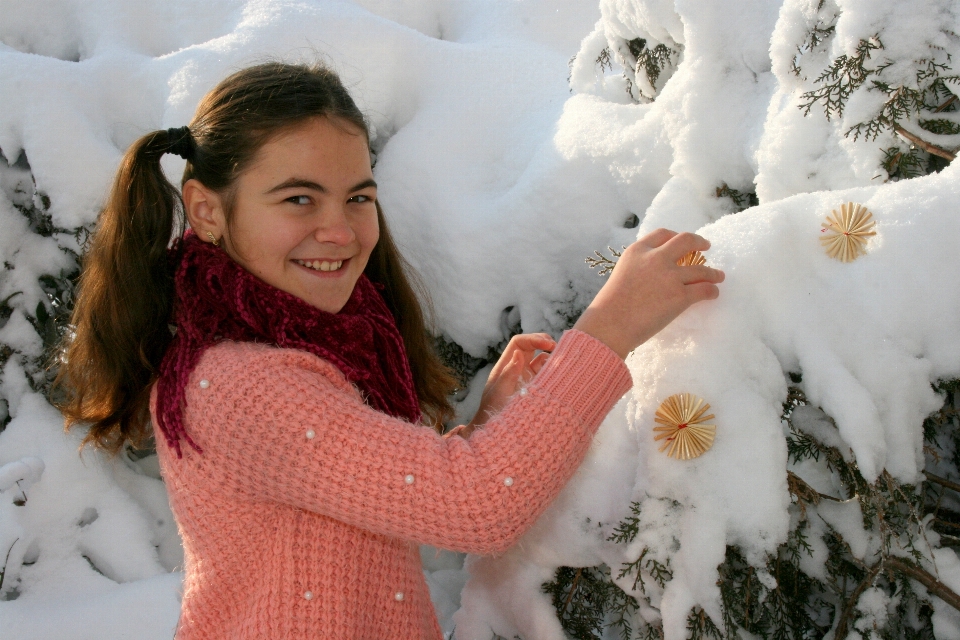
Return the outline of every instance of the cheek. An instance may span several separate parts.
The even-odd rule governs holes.
[[[232,243],[237,253],[238,261],[252,271],[262,275],[271,270],[285,265],[288,255],[304,237],[297,228],[274,221],[267,220],[267,216],[248,216],[235,221],[231,235]]]
[[[379,225],[375,212],[371,220],[366,221],[362,228],[357,230],[357,234],[360,241],[361,245],[367,254],[371,252],[379,240]]]

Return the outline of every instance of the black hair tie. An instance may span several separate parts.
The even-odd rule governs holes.
[[[190,160],[193,155],[194,147],[193,137],[188,126],[184,126],[177,128],[170,128],[166,130],[169,146],[166,152],[177,155],[186,160]]]

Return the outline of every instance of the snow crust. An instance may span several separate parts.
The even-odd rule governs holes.
[[[540,590],[559,566],[611,566],[636,559],[643,549],[675,570],[664,590],[650,584],[639,615],[650,622],[662,618],[667,639],[686,637],[686,614],[696,604],[719,621],[717,566],[732,543],[757,562],[783,542],[789,529],[786,446],[780,417],[789,373],[801,373],[808,398],[836,420],[836,429],[811,408],[802,423],[822,440],[848,448],[868,481],[885,469],[902,482],[914,482],[923,466],[921,422],[940,402],[930,383],[960,374],[960,259],[953,245],[960,232],[960,183],[956,164],[935,175],[889,184],[878,178],[880,151],[891,139],[853,140],[842,133],[876,106],[877,95],[860,90],[840,120],[798,109],[813,74],[881,29],[889,57],[921,55],[914,33],[930,33],[929,45],[942,46],[939,26],[958,22],[955,1],[836,0],[836,33],[827,47],[803,54],[801,75],[792,72],[798,45],[817,17],[814,0],[610,0],[555,3],[544,0],[329,0],[149,0],[133,3],[110,0],[0,1],[0,259],[14,266],[0,278],[0,301],[12,295],[13,314],[0,328],[0,340],[33,357],[43,348],[27,317],[44,298],[36,278],[69,266],[62,248],[77,249],[71,236],[34,234],[15,205],[29,205],[35,187],[48,197],[54,225],[66,228],[92,223],[124,149],[144,132],[186,124],[201,96],[229,72],[266,59],[324,60],[342,75],[371,124],[382,203],[399,244],[434,296],[437,329],[475,355],[484,355],[516,320],[524,331],[560,331],[602,284],[582,259],[607,245],[618,247],[659,226],[699,232],[713,242],[707,261],[727,272],[720,299],[693,308],[627,360],[636,386],[605,420],[583,466],[561,496],[517,546],[500,558],[469,558],[425,549],[424,563],[441,626],[461,640],[519,634],[526,640],[563,638],[550,598]],[[148,463],[76,452],[82,434],[62,434],[62,417],[33,392],[18,361],[11,358],[0,375],[0,388],[13,420],[0,435],[0,556],[10,551],[0,605],[0,627],[21,638],[171,637],[179,610],[181,553],[162,484]],[[652,438],[653,415],[661,401],[675,392],[692,392],[710,402],[718,427],[716,446],[696,461],[665,458]],[[822,219],[847,200],[870,208],[878,225],[865,257],[847,265],[827,258],[818,240]],[[657,81],[595,63],[605,49],[622,54],[636,37],[678,51]],[[856,503],[821,506],[821,513],[861,557],[872,552]],[[634,500],[642,503],[638,537],[627,548],[607,540]],[[960,589],[960,563],[951,550],[934,552],[941,580]],[[935,599],[937,635],[960,638],[960,616]],[[738,214],[720,186],[757,194],[761,205]],[[866,591],[857,606],[882,623],[882,594]],[[826,550],[814,535],[814,555],[805,562],[813,575]],[[164,165],[175,181],[183,162],[167,158]],[[475,401],[481,378],[461,408],[464,416]]]

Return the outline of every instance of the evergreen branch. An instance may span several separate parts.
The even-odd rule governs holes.
[[[852,617],[859,599],[863,593],[874,581],[882,568],[883,559],[874,565],[863,579],[854,590],[847,601],[841,614],[834,636],[834,640],[845,640],[847,635],[851,617]]]
[[[8,549],[3,567],[0,571],[0,590],[2,590],[4,580],[9,558],[13,548],[19,540],[19,536],[11,545]]]
[[[811,503],[815,505],[819,504],[820,498],[819,493],[793,472],[788,470],[787,474],[788,492],[797,498],[797,502],[801,511],[801,518],[806,519],[806,505]]]
[[[960,524],[955,523],[938,518],[934,518],[931,523],[945,528],[953,529],[960,532]]]
[[[924,569],[906,559],[892,556],[887,556],[876,563],[857,586],[847,600],[838,622],[834,636],[835,640],[844,640],[849,632],[850,622],[859,600],[865,590],[870,586],[885,567],[889,570],[898,572],[921,583],[929,592],[956,610],[960,611],[960,595],[955,592]]]
[[[700,640],[706,637],[711,637],[720,640],[723,636],[720,630],[709,616],[705,612],[702,608],[697,607],[691,610],[687,620],[687,629],[690,633],[688,637],[692,640]]]
[[[894,123],[893,130],[898,134],[927,152],[945,159],[951,161],[956,158],[956,154],[940,147],[932,144],[909,132],[899,125]]]
[[[613,67],[611,59],[611,53],[609,47],[605,47],[600,53],[595,61],[595,65],[599,66],[601,73],[606,69],[612,71]]]
[[[560,620],[561,618],[562,620],[569,606],[577,587],[577,585],[582,576],[583,570],[582,568],[578,568],[575,573],[569,592],[562,608],[559,613]]]
[[[673,57],[679,55],[679,51],[662,43],[650,48],[645,38],[635,38],[625,42],[629,57],[621,51],[622,58],[626,67],[632,57],[633,81],[625,71],[624,77],[627,82],[627,91],[633,100],[637,100],[633,93],[633,89],[636,84],[635,79],[642,71],[646,76],[648,83],[655,94],[648,96],[637,86],[638,97],[654,100],[658,91],[657,83],[664,71],[673,64]]]
[[[628,576],[631,572],[635,572],[635,579],[631,588],[635,593],[639,584],[641,593],[646,593],[645,582],[642,576],[641,565],[646,555],[649,551],[649,547],[645,547],[638,558],[632,562],[623,564],[621,569],[618,574],[617,578],[622,579]]]
[[[900,572],[909,577],[918,581],[932,594],[955,609],[960,611],[960,595],[941,582],[930,573],[913,563],[899,557],[889,557],[886,561],[889,568]],[[836,640],[841,640],[839,634]]]
[[[860,40],[852,57],[845,54],[838,57],[815,81],[820,87],[800,95],[806,101],[798,106],[807,116],[815,104],[822,101],[826,118],[830,120],[832,116],[842,116],[846,101],[854,91],[864,84],[870,76],[879,74],[888,64],[872,69],[865,68],[864,63],[871,58],[872,52],[884,48],[878,33],[872,37]]]
[[[960,134],[960,124],[943,118],[936,118],[938,119],[918,120],[918,125],[925,130],[938,135],[955,135]]]
[[[950,489],[956,492],[960,493],[960,484],[957,483],[927,471],[922,472],[927,479],[927,480]]]
[[[835,32],[838,14],[834,14],[830,20],[826,22],[821,18],[818,17],[817,24],[811,28],[805,41],[796,48],[796,54],[791,62],[791,70],[797,77],[801,77],[802,70],[799,64],[799,60],[804,54],[814,51],[823,43],[833,36]],[[822,9],[824,0],[821,0],[820,5],[817,10],[818,14]]]
[[[621,257],[622,253],[627,247],[623,247],[619,252],[608,245],[608,249],[614,258],[609,258],[605,256],[599,251],[594,252],[597,257],[588,257],[584,260],[591,268],[595,268],[599,267],[598,276],[604,276],[613,271],[616,264],[615,258]]]
[[[671,57],[676,52],[663,44],[659,44],[652,49],[646,48],[637,56],[636,71],[643,69],[651,86],[655,87],[663,69],[671,62]]]
[[[755,191],[740,191],[730,187],[725,182],[715,189],[715,194],[717,198],[728,197],[733,202],[736,213],[753,206],[759,205],[759,200]]]
[[[953,103],[957,101],[958,96],[954,94],[948,99],[934,110],[934,113],[939,113],[950,107]]]
[[[881,162],[881,165],[891,179],[896,178],[905,178],[907,179],[926,174],[919,151],[915,147],[905,151],[898,147],[894,146],[889,148],[884,151],[884,158]]]
[[[634,500],[630,505],[631,515],[627,517],[619,523],[607,540],[620,544],[632,543],[639,531],[640,510],[641,510],[640,502]]]

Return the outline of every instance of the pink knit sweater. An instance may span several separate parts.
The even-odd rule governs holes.
[[[182,460],[157,437],[160,463],[184,545],[186,577],[177,639],[346,639],[437,640],[441,635],[421,568],[418,543],[479,554],[501,554],[524,533],[568,481],[580,463],[602,418],[630,386],[630,376],[622,361],[603,344],[582,332],[568,331],[535,380],[470,439],[440,437],[434,431],[381,414],[364,405],[357,390],[329,363],[307,353],[247,343],[222,343],[206,351],[190,379],[186,392],[185,426],[204,453],[185,447]]]

